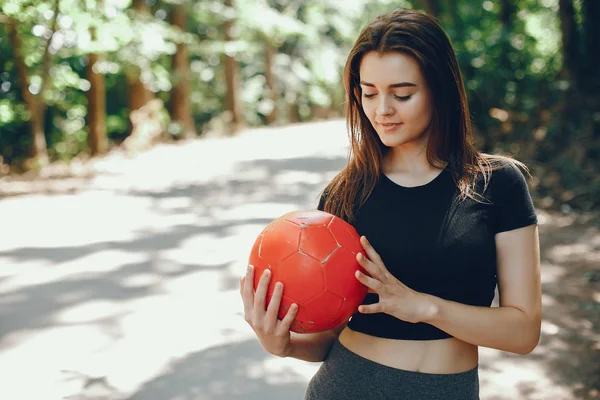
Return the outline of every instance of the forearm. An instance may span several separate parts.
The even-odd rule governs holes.
[[[306,334],[302,334],[292,333],[290,351],[287,356],[310,362],[320,362],[325,360],[334,342],[338,337],[343,327],[341,327],[336,329],[318,333]]]
[[[423,321],[436,327],[463,341],[479,346],[483,346],[520,354],[526,354],[532,351],[538,344],[540,332],[541,312],[534,315],[529,315],[523,311],[514,307],[481,307],[467,305],[446,300],[433,296],[425,295],[430,306],[429,317]]]

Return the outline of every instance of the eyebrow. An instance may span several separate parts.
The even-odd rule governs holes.
[[[408,82],[402,82],[400,83],[394,83],[389,85],[389,88],[410,87],[414,87],[417,86],[416,84]],[[362,81],[360,81],[360,85],[371,87],[375,87],[375,85],[374,84]]]

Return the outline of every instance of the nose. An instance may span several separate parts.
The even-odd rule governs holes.
[[[387,96],[381,96],[381,100],[376,110],[377,115],[382,116],[390,115],[394,113],[394,109],[391,106],[388,99],[387,100]]]

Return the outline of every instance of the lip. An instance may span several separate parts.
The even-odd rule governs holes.
[[[402,125],[402,123],[378,123],[380,127],[383,131],[388,132],[395,131],[398,127]]]

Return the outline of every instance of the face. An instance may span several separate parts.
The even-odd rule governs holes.
[[[360,70],[360,81],[362,92],[362,108],[384,145],[391,147],[418,146],[425,145],[429,136],[428,129],[432,114],[432,101],[431,94],[417,61],[411,57],[398,52],[394,52],[382,54],[373,51],[366,54],[361,61]]]

